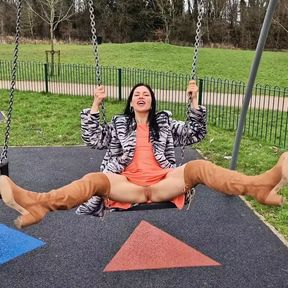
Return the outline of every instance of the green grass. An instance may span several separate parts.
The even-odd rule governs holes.
[[[274,111],[262,109],[250,108],[247,113],[245,122],[244,133],[254,139],[258,139],[263,141],[269,143],[276,145],[280,147],[287,147],[287,136],[288,114],[283,111]],[[241,109],[239,108],[207,105],[208,117],[209,123],[213,125],[222,129],[233,131],[237,131],[237,124],[240,117]]]
[[[10,142],[10,146],[31,146],[46,145],[44,146],[82,144],[80,136],[80,118],[79,114],[82,109],[90,106],[92,101],[91,97],[81,97],[23,92],[17,92],[15,96],[15,102],[12,123],[12,128]],[[238,163],[238,170],[250,175],[261,173],[274,165],[282,151],[277,148],[261,142],[244,137],[242,140]],[[202,152],[202,154],[215,163],[224,167],[229,167],[229,161],[223,157],[231,155],[235,136],[234,132],[227,131],[210,125],[208,135],[204,141],[194,146]],[[270,223],[288,239],[288,205],[280,208],[273,208],[264,206],[257,203],[253,200],[249,199],[255,210],[264,216],[266,220]],[[123,111],[124,104],[116,102],[107,102],[106,107],[108,121],[112,116]],[[8,107],[7,97],[0,97],[0,103],[1,111],[8,111],[2,107]],[[0,124],[0,140],[3,144],[5,126],[2,121]],[[288,199],[288,190],[282,191]],[[5,94],[4,91],[0,91],[1,95]]]
[[[131,43],[127,44],[103,44],[99,46],[101,65],[106,66],[125,67],[145,69],[156,71],[171,72],[187,74],[191,74],[191,69],[193,53],[193,47],[185,47],[160,43]],[[241,81],[247,83],[251,64],[255,53],[254,51],[225,49],[200,48],[198,68],[198,76],[202,77],[207,76],[212,76],[217,78]],[[268,84],[274,86],[287,87],[287,74],[288,52],[278,52],[264,51],[256,80],[257,83]],[[61,44],[57,44],[55,48],[61,50],[61,62],[72,64],[94,64],[93,54],[91,45]],[[20,52],[20,61],[36,61],[45,62],[45,50],[49,50],[49,45],[39,44],[35,45],[31,44],[22,44]],[[0,47],[0,60],[10,60],[12,57],[13,45],[3,44]]]
[[[15,146],[35,146],[68,145],[81,144],[80,131],[80,111],[85,107],[90,107],[92,102],[91,97],[63,96],[52,94],[45,94],[25,92],[17,92],[15,95],[11,130],[10,145]],[[116,102],[106,102],[110,106],[107,110],[107,119],[109,120],[114,115],[123,109],[123,105]],[[7,116],[8,104],[8,94],[4,102],[4,97],[0,97],[0,105],[1,109]],[[4,131],[5,127],[4,122],[0,122],[0,143],[4,143]],[[5,94],[5,92],[0,90],[0,95]]]

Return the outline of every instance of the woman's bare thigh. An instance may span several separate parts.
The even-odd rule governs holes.
[[[176,168],[168,173],[164,179],[159,182],[155,184],[150,186],[151,192],[151,201],[154,202],[159,202],[171,200],[171,199],[184,193],[185,190],[184,173],[185,164],[181,166]]]
[[[146,188],[132,183],[128,181],[126,177],[118,174],[112,173],[106,173],[104,174],[108,177],[110,184],[110,190],[109,199],[112,200],[121,202],[136,203],[142,203],[146,202],[146,197],[144,192]]]

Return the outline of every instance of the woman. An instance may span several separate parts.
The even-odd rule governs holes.
[[[175,146],[183,146],[183,140],[187,146],[200,141],[206,136],[206,114],[205,107],[198,107],[197,94],[198,88],[194,80],[188,85],[188,93],[191,98],[191,108],[189,112],[189,125],[188,130],[183,128],[184,122],[172,120],[169,112],[163,112],[156,113],[156,101],[154,93],[148,85],[138,84],[133,87],[127,100],[126,107],[124,111],[124,115],[114,117],[108,127],[101,127],[99,124],[99,108],[102,102],[106,97],[105,92],[103,87],[98,87],[95,92],[95,98],[91,109],[84,109],[81,114],[82,139],[90,148],[105,149],[109,148],[101,165],[100,170],[105,173],[114,173],[108,176],[110,182],[118,189],[115,193],[120,196],[120,200],[116,201],[107,200],[105,204],[106,207],[128,209],[132,203],[143,203],[136,201],[132,201],[139,190],[142,191],[145,186],[145,193],[149,193],[149,187],[154,184],[165,178],[170,180],[165,184],[172,188],[170,193],[173,193],[174,185],[183,186],[183,182],[176,183],[174,177],[181,180],[184,167],[175,169],[176,167],[175,151],[174,150]],[[178,208],[184,207],[184,194],[177,193],[171,200]],[[77,211],[87,210],[88,214],[93,212],[93,201],[89,201],[83,205]],[[126,198],[130,192],[132,198],[122,199],[124,193]],[[167,196],[167,189],[164,196]]]
[[[182,145],[184,137],[180,134],[185,133],[186,145],[195,143],[203,139],[206,133],[206,113],[204,107],[198,106],[197,101],[198,88],[195,81],[190,81],[187,89],[188,95],[191,99],[191,107],[189,111],[189,127],[183,132],[183,123],[171,119],[169,114],[165,112],[155,113],[156,102],[153,92],[149,86],[141,84],[136,85],[132,90],[128,99],[124,115],[114,117],[112,121],[106,128],[99,125],[99,106],[106,96],[102,86],[98,87],[95,92],[92,108],[83,110],[81,114],[81,120],[82,138],[87,145],[99,149],[107,148],[109,142],[109,149],[104,158],[101,168],[103,172],[91,173],[65,186],[47,193],[36,193],[25,190],[18,186],[7,176],[0,176],[0,193],[5,204],[22,214],[14,221],[17,227],[22,228],[39,222],[51,210],[70,209],[88,200],[93,196],[97,196],[105,198],[108,206],[128,205],[132,203],[159,202],[170,200],[175,202],[178,207],[183,207],[183,199],[177,198],[198,184],[204,184],[213,189],[231,195],[249,195],[255,198],[258,202],[268,205],[284,205],[284,198],[277,194],[280,188],[287,184],[288,174],[288,152],[282,154],[277,164],[271,169],[260,175],[254,176],[249,176],[217,166],[207,160],[195,160],[176,168],[175,161],[174,146]]]

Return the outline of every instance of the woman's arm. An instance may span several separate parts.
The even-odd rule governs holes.
[[[91,109],[91,114],[94,114],[99,112],[99,108],[104,100],[105,100],[106,96],[105,90],[103,85],[101,85],[97,87],[94,92],[94,97]]]
[[[86,145],[92,148],[100,149],[104,149],[108,148],[111,138],[113,128],[112,124],[100,125],[100,121],[99,108],[102,102],[106,97],[105,91],[103,86],[98,86],[95,90],[93,103],[91,109],[84,109],[81,113],[81,135],[82,139]]]
[[[197,109],[199,108],[198,101],[198,92],[199,90],[195,80],[190,80],[187,87],[187,93],[188,97],[191,101],[191,108]]]
[[[175,147],[177,146],[190,145],[201,141],[205,137],[207,133],[206,112],[206,107],[198,105],[198,88],[195,81],[191,80],[188,85],[187,90],[187,94],[191,101],[191,107],[189,107],[188,116],[187,122],[185,127],[185,122],[182,121],[172,120],[170,125],[172,132]]]

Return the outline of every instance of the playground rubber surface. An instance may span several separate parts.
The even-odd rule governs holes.
[[[50,213],[39,224],[20,230],[13,226],[13,220],[18,216],[16,212],[3,205],[0,200],[0,287],[26,288],[39,287],[43,288],[114,287],[168,288],[172,287],[255,288],[277,287],[288,288],[288,248],[253,212],[239,197],[229,197],[200,185],[196,189],[196,195],[189,210],[164,209],[123,212],[107,212],[103,218],[75,214],[75,209]],[[9,166],[11,178],[18,184],[30,190],[43,192],[67,184],[89,172],[98,171],[105,151],[90,150],[86,147],[9,148]],[[201,158],[194,149],[186,148],[185,161]]]

